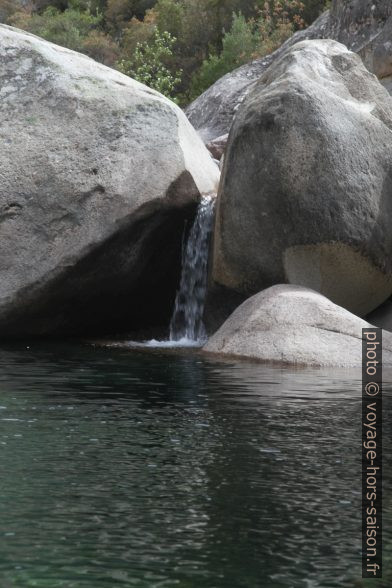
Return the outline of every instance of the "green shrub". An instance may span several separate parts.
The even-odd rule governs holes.
[[[212,53],[203,63],[199,71],[192,80],[191,89],[191,97],[192,99],[199,95],[222,76],[250,60],[256,50],[258,41],[254,28],[254,24],[251,20],[247,22],[242,14],[233,14],[233,23],[230,31],[224,35],[222,43],[223,47],[220,54]]]
[[[152,39],[143,43],[138,43],[135,52],[129,60],[120,60],[117,64],[117,68],[123,73],[148,86],[158,91],[169,98],[174,99],[174,94],[176,87],[181,82],[181,70],[172,73],[166,65],[167,61],[173,56],[173,46],[177,40],[167,32],[160,33],[156,28]]]
[[[82,51],[94,59],[108,66],[114,67],[115,64],[119,57],[120,51],[118,46],[109,35],[99,30],[93,30],[89,32],[88,36],[83,39],[82,44]]]
[[[34,14],[30,16],[24,12],[18,13],[11,19],[11,24],[17,27],[27,30],[52,42],[70,49],[83,52],[85,39],[92,30],[99,26],[102,18],[100,14],[92,15],[89,10],[82,12],[75,8],[70,8],[62,12],[54,7],[47,7],[42,14]]]

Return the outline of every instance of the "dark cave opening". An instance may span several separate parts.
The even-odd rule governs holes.
[[[142,338],[167,336],[177,288],[179,284],[181,269],[182,245],[185,227],[189,227],[195,215],[197,203],[179,207],[168,204],[163,206],[162,202],[157,205],[148,204],[121,226],[117,232],[55,278],[42,286],[37,285],[21,294],[29,301],[21,309],[7,314],[7,320],[0,322],[1,339],[13,339],[31,337],[112,337],[133,334]]]

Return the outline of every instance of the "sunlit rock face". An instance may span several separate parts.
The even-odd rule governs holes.
[[[141,325],[168,323],[179,277],[182,235],[185,220],[192,218],[201,194],[215,192],[218,180],[218,170],[208,152],[180,109],[164,97],[127,77],[84,56],[7,26],[0,26],[0,125],[3,148],[0,154],[0,337],[115,332],[137,328]]]
[[[276,285],[253,296],[240,305],[204,346],[204,351],[225,356],[232,356],[286,364],[339,367],[361,366],[362,356],[362,330],[372,325],[333,303],[325,297],[311,289],[292,285]],[[383,331],[383,366],[392,366],[392,333]]]
[[[392,99],[374,76],[367,71],[359,57],[340,44],[331,40],[303,41],[295,45],[270,67],[246,99],[237,115],[230,133],[218,198],[211,275],[211,289],[221,288],[247,297],[273,284],[289,282],[315,289],[350,311],[363,316],[383,302],[392,291]]]
[[[306,40],[329,38],[343,43],[351,50],[358,53],[369,70],[377,75],[385,87],[392,93],[392,2],[388,0],[333,0],[330,11],[325,11],[309,28],[297,32],[276,51],[272,54],[244,65],[222,77],[191,104],[186,111],[190,120],[206,142],[228,132],[233,118],[244,98],[267,69],[283,52],[296,43]]]

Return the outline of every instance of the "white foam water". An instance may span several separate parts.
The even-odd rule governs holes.
[[[186,338],[182,338],[174,341],[170,340],[158,340],[154,339],[143,342],[131,342],[132,346],[140,347],[161,348],[169,348],[200,347],[200,341],[191,340]]]
[[[214,215],[215,197],[210,195],[202,197],[196,216],[183,251],[181,276],[179,289],[176,296],[174,309],[170,324],[170,342],[191,341],[201,346],[206,339],[206,333],[203,321],[203,317],[207,286],[207,269],[209,249],[209,244]]]
[[[188,239],[184,243],[182,257],[182,268],[179,288],[177,292],[172,316],[170,324],[170,340],[153,340],[142,342],[129,341],[129,346],[159,348],[194,347],[201,347],[207,339],[203,318],[207,286],[207,270],[210,238],[213,224],[215,200],[215,195],[208,195],[201,198],[194,222],[189,233]]]

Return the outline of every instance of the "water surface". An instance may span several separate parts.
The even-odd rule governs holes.
[[[82,345],[32,344],[0,348],[0,441],[1,463],[0,494],[0,588],[97,588],[121,586],[147,588],[316,588],[365,586],[360,579],[361,518],[360,505],[360,376],[357,372],[281,369],[251,363],[210,361],[193,352],[175,353],[100,349]],[[391,501],[392,475],[390,453],[392,407],[387,391],[384,396],[384,544],[386,549],[384,583],[377,586],[391,586]]]

